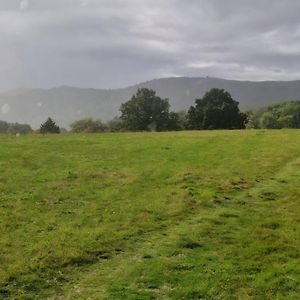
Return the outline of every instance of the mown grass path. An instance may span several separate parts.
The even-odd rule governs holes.
[[[300,240],[299,228],[300,168],[300,131],[294,130],[276,131],[221,131],[201,132],[87,135],[71,135],[48,137],[1,138],[1,226],[1,294],[3,298],[38,299],[231,299],[298,299],[300,294],[298,285],[300,278],[299,258]]]

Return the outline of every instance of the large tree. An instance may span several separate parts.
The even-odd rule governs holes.
[[[195,106],[191,106],[188,111],[187,118],[188,127],[191,129],[238,129],[245,128],[246,119],[246,115],[240,112],[237,101],[233,100],[231,96],[226,90],[213,88],[204,95],[203,98],[195,100]]]
[[[168,129],[169,115],[169,107],[170,107],[168,99],[162,99],[155,94],[157,93],[153,90],[145,88],[137,89],[137,93],[128,101],[122,104],[120,108],[121,114],[121,119],[124,120],[125,125],[128,130],[142,131],[145,130],[164,130]]]

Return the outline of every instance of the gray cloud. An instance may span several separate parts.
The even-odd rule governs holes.
[[[228,0],[224,1],[214,0],[167,0],[161,1],[137,0],[0,0],[0,91],[18,87],[46,87],[62,85],[109,88],[125,86],[153,78],[171,76],[208,76],[230,78],[245,80],[288,80],[300,78],[300,20],[298,16],[300,5],[299,0]]]

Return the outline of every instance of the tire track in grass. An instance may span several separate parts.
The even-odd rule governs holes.
[[[228,191],[223,195],[226,203],[220,203],[217,208],[206,209],[205,217],[201,213],[201,207],[197,209],[198,214],[190,214],[186,220],[167,228],[163,228],[151,236],[147,236],[145,241],[141,241],[134,245],[134,251],[128,251],[120,254],[112,259],[92,266],[90,271],[81,273],[84,279],[72,286],[64,295],[52,297],[48,299],[117,299],[122,293],[125,299],[168,299],[172,299],[204,296],[208,299],[238,299],[239,295],[244,299],[274,299],[282,297],[286,299],[294,299],[300,292],[297,283],[299,273],[294,263],[299,257],[300,241],[299,233],[299,205],[300,189],[297,184],[300,173],[300,161],[299,157],[294,158],[283,164],[273,177],[257,183],[248,189]],[[193,288],[185,285],[190,279],[200,275],[207,284]],[[154,274],[160,273],[165,274],[170,273],[170,268],[175,276],[169,275],[164,279]],[[199,270],[195,259],[200,261],[200,266],[204,271]],[[225,273],[231,269],[231,280]],[[221,266],[212,273],[219,262]],[[182,284],[175,281],[182,278]],[[294,234],[290,234],[288,229],[292,229]],[[195,276],[189,275],[195,271]],[[219,279],[215,280],[215,273]],[[215,258],[216,262],[210,260]]]

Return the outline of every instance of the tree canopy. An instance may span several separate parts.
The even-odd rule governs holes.
[[[91,133],[104,132],[107,128],[107,126],[99,120],[96,120],[92,118],[83,118],[85,119],[78,120],[74,122],[70,125],[72,133],[73,132],[79,133],[82,132]]]
[[[155,94],[157,93],[153,90],[145,88],[137,89],[137,93],[128,101],[122,104],[120,108],[121,114],[121,119],[124,120],[126,126],[128,130],[134,130],[138,131],[149,130],[164,130],[168,129],[169,113],[169,107],[170,107],[168,99],[162,99]]]
[[[300,128],[300,101],[289,101],[278,104],[255,110],[251,110],[247,112],[249,120],[248,125],[247,123],[247,128],[264,128],[269,129],[292,128]]]
[[[233,100],[231,96],[226,90],[213,88],[204,95],[203,98],[195,100],[195,106],[191,106],[189,110],[188,109],[187,120],[188,128],[193,129],[238,129],[245,128],[246,119],[246,115],[240,112],[237,101]]]
[[[59,126],[57,126],[54,120],[53,120],[49,117],[42,125],[41,123],[40,129],[40,133],[60,133],[60,129]]]

